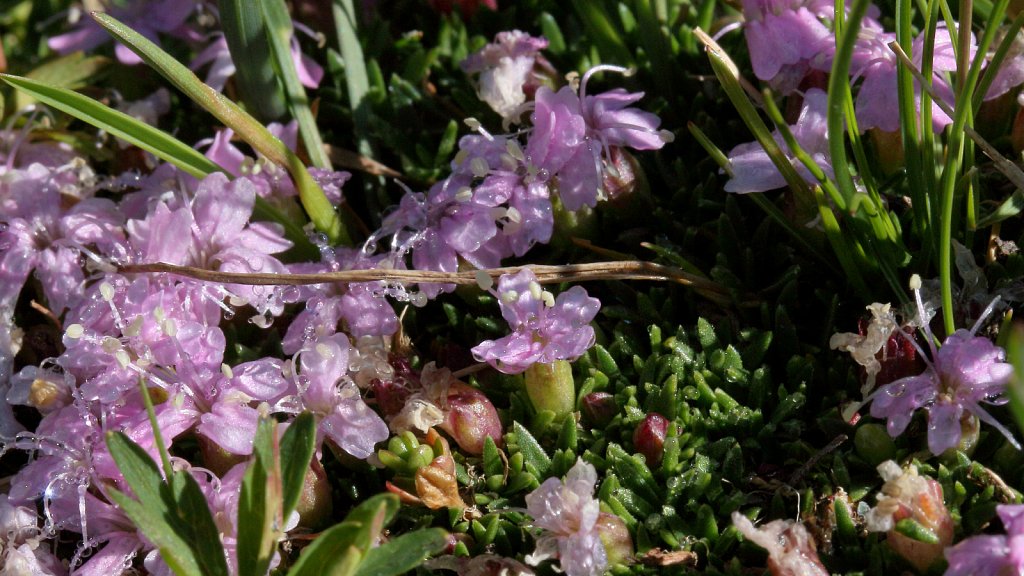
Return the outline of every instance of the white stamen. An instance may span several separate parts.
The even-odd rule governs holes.
[[[913,274],[909,281],[909,286],[910,290],[915,291],[922,289],[922,282],[921,277],[917,274]]]
[[[506,211],[506,216],[510,222],[518,224],[518,223],[522,222],[522,216],[520,212],[517,208],[509,206]]]
[[[318,354],[324,359],[333,359],[335,355],[333,350],[325,344],[321,343],[316,345],[315,349]]]
[[[221,372],[223,376],[230,379],[234,377],[232,368],[228,365],[222,362],[221,368]]]
[[[111,354],[121,349],[121,344],[119,340],[110,336],[107,336],[102,339],[101,344],[102,349],[106,352]]]
[[[115,352],[114,356],[121,368],[123,369],[127,368],[130,363],[130,356],[124,349],[120,349]]]
[[[65,333],[69,338],[74,339],[78,339],[82,337],[84,333],[84,328],[81,324],[75,323],[68,326]]]
[[[172,338],[176,336],[177,329],[176,324],[172,318],[166,318],[162,323],[162,330],[167,336]]]
[[[518,141],[513,139],[506,140],[506,149],[508,154],[518,161],[522,162],[525,161],[525,156],[523,151]]]
[[[135,318],[123,331],[124,336],[131,338],[139,335],[143,324],[143,320],[142,316],[136,316]]]
[[[511,304],[515,303],[518,299],[519,295],[517,291],[513,290],[509,290],[500,294],[500,300],[506,304]]]
[[[455,200],[459,202],[467,202],[471,200],[473,196],[473,192],[471,188],[467,186],[463,186],[457,190],[455,196]]]
[[[542,299],[543,289],[540,284],[535,281],[531,281],[528,286],[531,295],[534,299],[538,300]]]
[[[115,291],[112,285],[106,282],[100,283],[100,293],[103,299],[108,302],[112,301],[115,295]]]
[[[550,308],[553,308],[555,304],[555,298],[553,294],[549,291],[544,290],[541,298],[545,305]]]
[[[485,158],[481,157],[474,157],[470,162],[470,167],[472,172],[475,177],[482,178],[486,176],[490,172],[490,168]]]

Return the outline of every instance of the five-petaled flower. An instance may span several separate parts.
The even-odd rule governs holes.
[[[498,340],[486,340],[471,350],[478,361],[489,363],[498,370],[508,374],[519,374],[535,363],[549,364],[557,360],[575,360],[593,345],[596,336],[590,324],[600,308],[600,302],[595,298],[589,297],[585,289],[576,285],[557,297],[542,288],[531,269],[525,268],[514,275],[504,275],[499,279],[497,295],[503,316],[513,328],[513,333]]]

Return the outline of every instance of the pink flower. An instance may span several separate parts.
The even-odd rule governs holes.
[[[935,480],[918,474],[917,468],[913,464],[904,469],[890,459],[879,465],[877,469],[885,482],[877,499],[879,503],[865,515],[867,530],[875,532],[887,532],[887,544],[923,573],[942,554],[943,548],[952,542],[954,527],[952,518],[944,503],[942,486]],[[937,542],[932,544],[919,541],[895,531],[896,522],[908,518],[914,520],[935,536]]]
[[[729,152],[729,165],[730,179],[723,187],[728,192],[740,193],[761,192],[786,186],[786,181],[761,145],[756,141],[738,145]],[[805,94],[799,118],[795,125],[789,127],[798,143],[827,174],[831,175],[832,169],[827,134],[827,94],[818,88],[811,88]],[[791,163],[804,180],[813,183],[818,183],[816,179],[788,148],[779,132],[775,130],[773,137],[787,156]]]
[[[1024,573],[1024,505],[998,505],[996,510],[1004,526],[1005,535],[983,535],[969,538],[945,550],[945,556],[949,564],[944,576],[971,576],[977,574],[1017,574]]]
[[[920,375],[901,378],[881,387],[864,401],[872,403],[870,414],[877,418],[888,418],[887,429],[893,438],[903,432],[917,409],[924,408],[928,415],[928,448],[936,456],[959,444],[962,433],[962,421],[972,416],[997,428],[1014,446],[1019,446],[1010,432],[983,409],[981,403],[999,405],[1008,402],[1003,395],[1014,368],[1005,362],[1006,352],[986,338],[974,335],[985,314],[970,332],[962,329],[949,336],[937,351],[932,343],[934,339],[928,327],[919,285],[914,290],[920,317],[915,323],[924,327],[931,352],[931,360],[919,349],[919,354],[928,366]]]
[[[306,409],[315,414],[319,420],[319,436],[328,438],[348,453],[363,460],[373,454],[375,444],[389,438],[388,427],[378,414],[369,408],[361,397],[359,388],[348,378],[350,345],[344,334],[336,334],[320,341],[300,352],[298,356],[299,372],[297,376],[298,398],[301,406],[296,412]]]
[[[142,35],[159,44],[159,34],[169,34],[182,37],[188,35],[184,24],[198,5],[194,0],[134,0],[130,2],[107,1],[102,3],[109,13]],[[49,39],[49,47],[61,54],[67,54],[78,50],[90,51],[112,39],[110,35],[91,18],[80,14],[73,31]],[[142,59],[124,45],[117,44],[115,52],[119,61],[125,64],[133,65],[142,63]]]
[[[526,558],[527,563],[535,566],[548,558],[559,558],[561,570],[570,576],[597,576],[604,573],[608,565],[607,555],[599,534],[598,521],[600,506],[593,494],[597,480],[597,473],[592,465],[579,459],[562,482],[557,478],[549,478],[525,498],[528,512],[534,519],[533,525],[544,530],[544,534],[538,538],[535,552]]]
[[[754,73],[759,79],[771,82],[784,92],[789,92],[796,88],[813,63],[816,67],[835,50],[835,41],[831,32],[820,19],[815,5],[822,3],[803,0],[743,0],[743,5],[745,36]]]
[[[535,363],[549,364],[557,360],[575,360],[594,344],[595,333],[589,325],[600,309],[600,301],[588,296],[585,289],[575,286],[557,297],[542,289],[531,269],[525,268],[515,275],[504,275],[500,278],[496,294],[503,316],[514,330],[512,334],[496,341],[486,340],[471,350],[477,361],[487,362],[500,371],[510,374],[521,373]]]
[[[604,198],[603,175],[615,169],[610,150],[626,146],[638,150],[657,150],[673,140],[671,132],[658,129],[661,120],[655,115],[629,106],[642,98],[644,93],[630,93],[620,88],[593,96],[587,94],[588,81],[594,73],[605,71],[626,73],[625,68],[603,65],[588,70],[581,80],[578,94],[570,87],[564,87],[556,93],[545,86],[538,90],[533,118],[534,128],[526,147],[526,156],[540,168],[557,177],[559,197],[567,210],[578,210],[584,206],[594,207],[599,199]]]

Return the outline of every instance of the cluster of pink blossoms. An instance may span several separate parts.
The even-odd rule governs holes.
[[[613,158],[627,148],[655,150],[671,139],[654,115],[631,107],[642,95],[615,90],[594,96],[585,93],[592,74],[608,66],[589,71],[577,86],[529,88],[522,62],[506,67],[505,49],[535,63],[545,42],[514,31],[473,57],[471,69],[481,74],[481,94],[495,93],[490,84],[519,85],[519,107],[531,110],[531,127],[518,135],[496,136],[483,131],[463,138],[450,176],[424,194],[408,193],[373,238],[391,238],[391,251],[320,246],[320,261],[295,263],[280,258],[292,245],[279,225],[251,220],[257,197],[280,206],[294,201],[295,191],[285,172],[262,158],[249,158],[232,144],[229,129],[207,142],[206,155],[233,176],[217,173],[198,180],[162,163],[149,174],[95,175],[83,158],[56,144],[32,144],[25,133],[5,133],[0,158],[0,413],[0,444],[30,452],[30,462],[13,478],[6,505],[32,529],[15,533],[0,562],[32,564],[27,574],[67,573],[39,543],[60,533],[77,532],[82,538],[69,568],[76,574],[117,575],[141,562],[150,573],[167,573],[161,557],[105,493],[108,488],[128,489],[103,441],[106,431],[121,430],[156,459],[156,442],[144,406],[141,384],[152,398],[161,435],[172,451],[185,439],[197,441],[205,468],[175,457],[174,464],[196,477],[217,519],[232,564],[239,483],[261,411],[285,421],[305,410],[318,417],[318,455],[326,443],[358,459],[371,459],[380,443],[395,430],[440,426],[470,453],[480,453],[485,435],[501,441],[501,425],[493,406],[480,391],[454,381],[446,370],[424,370],[421,379],[388,354],[385,338],[397,332],[399,320],[386,295],[423,303],[402,287],[379,282],[294,287],[207,283],[172,275],[119,274],[118,265],[159,262],[226,272],[290,273],[407,266],[430,270],[456,271],[462,261],[481,267],[496,267],[505,256],[522,256],[535,243],[549,241],[553,227],[553,189],[569,211],[591,207],[610,193],[604,181],[615,174]],[[499,279],[497,297],[514,334],[476,347],[476,356],[507,372],[521,372],[534,363],[576,359],[594,343],[591,323],[601,304],[577,286],[557,296],[540,288],[530,270]],[[14,367],[21,343],[13,312],[30,277],[39,282],[44,308],[62,328],[62,352],[38,365]],[[287,316],[281,346],[286,357],[265,357],[230,365],[226,322],[241,312],[262,329]],[[588,548],[559,554],[575,574],[598,574],[607,563],[593,524],[593,479],[586,490],[592,508],[576,527],[558,529],[559,537],[585,539]],[[145,35],[190,34],[186,21],[196,7],[186,2],[143,27]],[[65,51],[96,46],[91,23],[53,40],[54,49]],[[331,201],[339,205],[348,173],[310,170]],[[269,128],[290,147],[296,143],[295,124]],[[21,416],[34,409],[40,419],[32,431],[16,418],[13,405]],[[140,19],[151,4],[135,3],[121,17]],[[420,291],[432,297],[449,287],[424,285]],[[369,389],[374,392],[380,413],[363,399]],[[535,525],[553,529],[541,508]],[[529,500],[537,503],[552,488],[547,484]],[[39,504],[44,512],[42,528],[32,510]]]

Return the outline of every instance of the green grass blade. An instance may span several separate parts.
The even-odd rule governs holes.
[[[311,110],[304,86],[301,84],[291,52],[290,42],[294,33],[291,17],[283,0],[256,0],[262,14],[273,63],[278,78],[283,88],[289,109],[298,124],[299,132],[309,158],[313,165],[320,168],[331,169],[331,164],[324,150],[322,139]]]
[[[340,51],[345,64],[345,77],[350,107],[352,111],[357,147],[360,154],[369,157],[373,157],[373,151],[367,138],[369,132],[370,112],[370,101],[367,97],[370,84],[363,52],[357,33],[357,17],[352,0],[333,0],[332,7]]]
[[[189,174],[199,178],[216,171],[223,171],[219,166],[194,149],[166,133],[141,121],[76,92],[27,78],[0,74],[0,78],[13,87],[54,108],[82,120],[153,154],[162,160],[173,164]]]
[[[272,59],[262,10],[253,10],[251,0],[218,0],[217,5],[219,10],[220,20],[236,71],[234,77],[235,84],[243,101],[256,117],[267,123],[280,118],[286,110],[284,94],[277,80]]]
[[[327,235],[331,242],[352,245],[352,240],[335,210],[299,158],[257,120],[227,98],[203,83],[194,73],[165,52],[152,42],[108,14],[102,13],[93,13],[93,18],[116,38],[135,52],[148,64],[193,100],[230,128],[251,146],[270,160],[287,168],[294,181],[302,204],[317,229]]]

